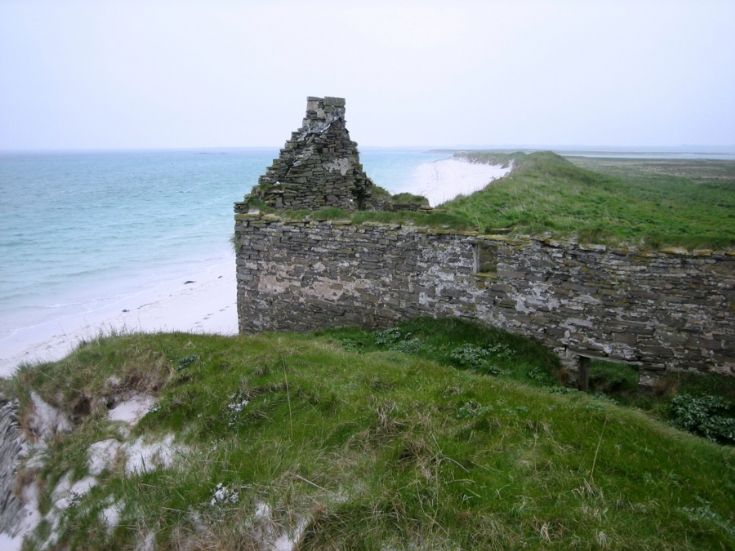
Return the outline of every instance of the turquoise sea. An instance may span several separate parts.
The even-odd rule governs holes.
[[[85,315],[172,273],[182,273],[182,267],[205,264],[226,255],[233,229],[233,203],[242,199],[277,154],[276,148],[250,149],[121,152],[0,154],[0,358],[4,341],[12,339],[15,332],[71,314]],[[451,154],[419,150],[367,149],[360,151],[363,164],[375,182],[395,192],[407,184],[415,168],[423,163],[447,157]]]

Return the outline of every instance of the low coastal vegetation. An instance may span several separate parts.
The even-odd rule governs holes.
[[[735,246],[735,161],[641,161],[580,158],[567,159],[550,152],[523,153],[461,152],[456,156],[472,161],[514,167],[510,173],[471,195],[454,199],[429,212],[417,211],[366,211],[352,212],[331,208],[315,211],[279,211],[279,215],[295,218],[350,220],[354,223],[374,222],[412,224],[459,230],[470,230],[488,234],[502,233],[517,236],[543,236],[601,244],[628,246],[646,249],[673,247],[722,249]]]
[[[693,168],[688,161],[642,161],[632,162],[584,158],[566,159],[548,151],[528,154],[464,153],[464,157],[472,161],[499,164],[512,162],[515,168],[510,174],[471,196],[456,199],[444,205],[448,213],[475,221],[478,226],[489,232],[493,227],[508,227],[514,232],[535,235],[547,232],[560,237],[575,237],[584,242],[639,245],[654,248],[665,246],[682,246],[690,248],[723,248],[735,245],[735,162],[698,161]],[[701,171],[709,162],[709,170]]]
[[[22,368],[3,390],[20,398],[23,427],[40,430],[34,418],[42,408],[46,419],[62,419],[20,479],[36,483],[42,520],[26,547],[65,546],[88,549],[128,548],[153,542],[161,549],[641,549],[729,549],[735,547],[735,456],[731,447],[675,429],[677,398],[684,392],[708,401],[715,390],[724,405],[733,397],[733,386],[701,376],[674,380],[644,398],[613,365],[598,365],[591,382],[609,395],[583,393],[563,386],[565,374],[554,354],[534,341],[462,321],[418,319],[381,331],[353,329],[231,337],[182,334],[117,335],[86,342],[61,361]],[[132,403],[146,405],[138,416],[117,414]],[[78,494],[61,491],[80,487]]]

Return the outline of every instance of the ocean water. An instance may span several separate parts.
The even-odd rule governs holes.
[[[17,331],[102,309],[141,289],[180,274],[200,271],[202,267],[228,254],[233,227],[233,202],[241,200],[279,151],[272,149],[0,154],[0,350]],[[451,156],[447,153],[416,150],[362,149],[361,159],[369,176],[377,183],[396,193],[408,185],[418,165]]]

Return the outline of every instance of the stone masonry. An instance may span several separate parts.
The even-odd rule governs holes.
[[[274,208],[301,209],[318,209],[324,207],[337,207],[350,210],[367,208],[372,195],[373,185],[360,164],[357,144],[351,140],[345,124],[345,99],[329,97],[308,97],[306,113],[301,128],[294,132],[281,151],[279,156],[267,170],[242,206],[248,208],[255,198]]]
[[[643,253],[531,239],[523,240],[406,226],[371,224],[353,225],[348,222],[284,221],[273,215],[237,214],[236,221],[239,331],[304,330],[340,326],[384,327],[413,316],[458,316],[535,338],[556,350],[572,369],[579,358],[601,358],[639,365],[642,385],[651,384],[663,371],[689,369],[735,375],[735,257],[732,252],[687,254],[682,251]]]

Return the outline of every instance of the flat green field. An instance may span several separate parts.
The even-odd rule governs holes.
[[[681,246],[689,248],[727,248],[735,245],[735,161],[641,160],[574,157],[566,159],[552,153],[512,154],[474,152],[457,154],[476,162],[514,162],[514,171],[471,196],[455,199],[442,206],[447,213],[470,221],[487,232],[503,227],[512,233],[537,235],[548,234],[559,237],[574,237],[586,242],[633,245],[650,248]]]

